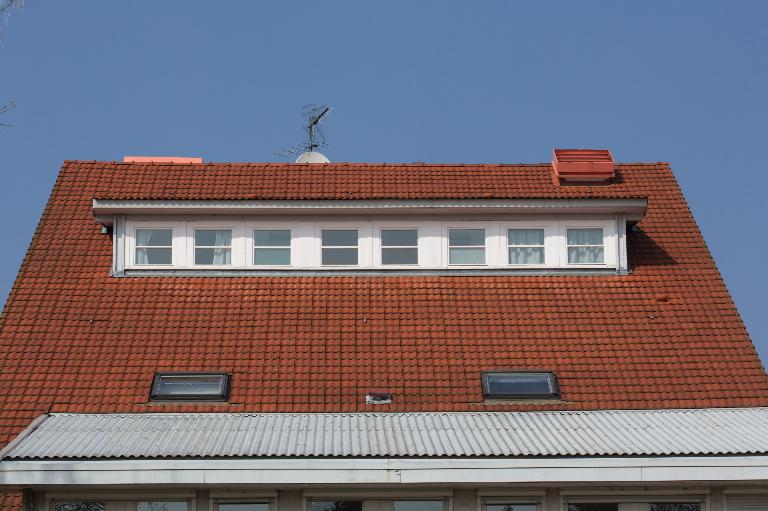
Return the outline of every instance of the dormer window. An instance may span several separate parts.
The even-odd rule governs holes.
[[[172,251],[173,229],[154,229],[142,228],[135,231],[136,241],[135,264],[140,265],[172,265]]]
[[[169,372],[155,373],[151,393],[151,400],[185,401],[224,401],[228,399],[230,379],[226,373],[211,372],[187,373],[181,372],[177,373]]]
[[[225,266],[231,264],[232,252],[232,230],[228,229],[195,229],[194,234],[194,251],[195,265],[208,265]]]
[[[483,393],[486,399],[551,399],[559,397],[559,391],[554,374],[547,372],[509,371],[489,371],[482,374]]]
[[[484,265],[486,260],[485,255],[485,229],[467,228],[452,228],[448,230],[448,256],[450,265]]]
[[[417,265],[419,260],[418,255],[418,229],[381,229],[381,261],[382,265]]]
[[[323,229],[321,235],[322,249],[322,266],[356,266],[358,263],[358,229]]]
[[[605,259],[604,252],[604,234],[602,228],[567,228],[566,232],[568,264],[603,264]]]
[[[258,229],[253,231],[253,239],[254,245],[253,262],[255,266],[269,265],[270,266],[291,266],[291,230],[283,229]]]
[[[508,256],[509,264],[514,265],[543,265],[545,262],[545,229],[507,229]]]

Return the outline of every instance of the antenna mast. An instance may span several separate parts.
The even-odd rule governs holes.
[[[331,108],[324,105],[310,105],[304,105],[303,113],[303,117],[305,121],[304,132],[305,130],[305,138],[304,142],[275,153],[274,154],[283,157],[296,154],[313,153],[319,148],[327,145],[325,136],[320,126],[321,123],[330,112]]]

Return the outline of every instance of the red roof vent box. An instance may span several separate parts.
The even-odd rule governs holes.
[[[585,181],[596,182],[607,181],[615,176],[615,164],[610,150],[604,149],[554,149],[552,163],[556,178],[565,181]]]

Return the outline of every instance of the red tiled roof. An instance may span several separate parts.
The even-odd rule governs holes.
[[[613,183],[606,186],[556,186],[550,165],[440,165],[134,164],[68,161],[63,167],[7,303],[0,323],[0,443],[8,440],[43,412],[127,412],[224,411],[233,412],[596,409],[616,409],[768,406],[768,378],[667,164],[620,165]],[[158,277],[110,278],[111,242],[92,219],[92,199],[301,199],[458,198],[649,197],[648,216],[628,236],[631,276],[478,276]],[[153,372],[164,370],[223,370],[234,375],[229,405],[162,405],[146,403]],[[482,404],[480,371],[503,368],[538,368],[556,371],[564,401],[541,404]],[[364,405],[365,391],[384,387],[395,394],[392,405]]]

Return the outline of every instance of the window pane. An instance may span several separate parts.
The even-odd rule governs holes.
[[[618,503],[580,503],[578,504],[568,504],[568,511],[618,511]]]
[[[136,248],[136,259],[135,264],[158,265],[168,265],[172,264],[172,248]]]
[[[700,511],[700,503],[650,503],[650,511]]]
[[[568,247],[568,264],[604,264],[604,251],[603,247]]]
[[[172,229],[136,229],[136,246],[165,246],[170,247],[172,244]]]
[[[435,501],[419,500],[403,500],[401,501],[394,501],[394,511],[443,511],[444,506],[444,502],[440,500]]]
[[[382,248],[382,265],[413,265],[418,264],[418,248]]]
[[[290,248],[256,248],[254,251],[254,265],[290,265]]]
[[[417,246],[418,240],[418,231],[415,229],[387,229],[381,231],[381,240],[382,246]]]
[[[219,503],[218,507],[220,511],[268,511],[269,507],[267,503]]]
[[[197,229],[195,232],[195,246],[231,246],[232,235],[232,231],[227,229]]]
[[[315,501],[311,503],[311,511],[362,511],[362,501]]]
[[[254,246],[265,246],[288,247],[290,246],[291,238],[291,230],[254,230]]]
[[[101,502],[72,501],[71,501],[61,501],[54,504],[54,511],[105,511],[105,503]]]
[[[449,246],[485,246],[485,234],[484,229],[449,229]]]
[[[508,249],[509,257],[509,264],[544,264],[544,247],[511,247]]]
[[[484,389],[487,396],[534,396],[550,397],[556,393],[550,373],[528,373],[522,372],[516,373],[512,372],[504,373],[499,372],[497,373],[483,373]]]
[[[322,246],[350,246],[354,247],[357,246],[358,240],[358,231],[353,229],[348,230],[322,230]]]
[[[322,248],[322,265],[357,265],[358,258],[357,248]]]
[[[147,501],[141,502],[137,502],[137,511],[187,511],[187,501],[178,501],[174,502],[168,501]]]
[[[574,245],[603,245],[603,228],[569,228],[567,231],[567,245],[571,246]]]
[[[537,511],[537,504],[486,504],[486,511]]]
[[[485,264],[485,249],[481,247],[476,248],[449,248],[449,264]]]
[[[231,264],[231,248],[195,248],[195,264],[200,265],[227,265]]]
[[[226,394],[227,378],[226,374],[195,374],[182,375],[161,374],[156,375],[155,384],[153,390],[153,397],[158,398],[169,398],[189,396],[195,397],[198,396],[204,397],[223,398]]]
[[[544,245],[544,229],[508,229],[508,245]]]

